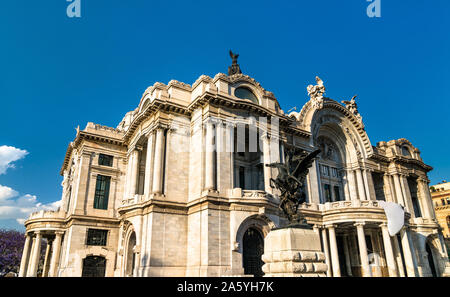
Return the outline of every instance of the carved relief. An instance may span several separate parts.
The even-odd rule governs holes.
[[[322,160],[328,160],[336,162],[339,162],[338,150],[334,143],[329,140],[328,138],[320,136],[317,140],[318,147],[321,151],[321,152],[320,156]]]

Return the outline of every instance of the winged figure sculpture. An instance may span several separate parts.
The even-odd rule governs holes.
[[[279,207],[286,215],[291,225],[298,224],[305,225],[306,221],[298,211],[298,206],[306,201],[305,184],[305,180],[313,161],[321,151],[319,149],[310,153],[293,149],[287,149],[284,163],[278,163],[266,164],[266,166],[278,169],[278,175],[275,179],[271,178],[270,183],[272,188],[277,188],[280,192],[280,202]]]

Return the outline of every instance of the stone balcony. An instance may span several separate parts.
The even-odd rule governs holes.
[[[27,232],[34,231],[39,231],[48,232],[58,230],[62,230],[64,227],[66,215],[66,211],[48,211],[42,210],[37,212],[32,213],[29,217],[25,222],[25,225]]]
[[[129,206],[131,205],[138,204],[145,201],[144,196],[145,195],[140,195],[136,194],[136,195],[130,197],[122,200],[121,208],[122,207]]]
[[[62,211],[48,211],[42,210],[40,211],[31,213],[27,221],[31,220],[42,219],[64,219],[66,215],[66,212]]]

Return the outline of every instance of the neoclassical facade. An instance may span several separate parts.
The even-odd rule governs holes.
[[[68,146],[62,170],[62,206],[58,211],[33,213],[26,222],[26,240],[20,272],[20,276],[36,276],[39,259],[40,240],[48,240],[43,276],[219,276],[262,275],[264,239],[271,229],[288,223],[278,207],[278,192],[271,186],[270,178],[276,178],[277,170],[264,165],[284,161],[284,152],[288,147],[310,151],[320,147],[322,152],[311,168],[307,180],[307,201],[299,209],[319,234],[328,267],[327,276],[444,276],[450,273],[448,258],[429,192],[427,173],[431,168],[422,161],[419,150],[406,139],[393,140],[372,146],[354,99],[340,103],[324,96],[325,88],[321,80],[307,88],[309,99],[299,112],[284,113],[273,93],[266,90],[254,79],[237,71],[229,75],[219,73],[213,78],[203,75],[192,85],[172,80],[168,84],[156,83],[145,91],[136,109],[127,113],[116,129],[89,123],[84,130],[78,129],[75,139]],[[386,215],[378,201],[388,201],[400,204],[405,208],[405,224],[401,231],[392,237],[388,232]]]
[[[450,246],[450,182],[444,182],[431,186],[430,188],[435,210],[437,220],[442,229],[443,236],[446,242],[447,248]]]

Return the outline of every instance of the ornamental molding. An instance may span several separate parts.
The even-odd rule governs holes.
[[[175,80],[171,80],[168,84],[168,86],[169,88],[173,86],[178,87],[184,89],[188,91],[191,91],[192,89],[191,85]]]

